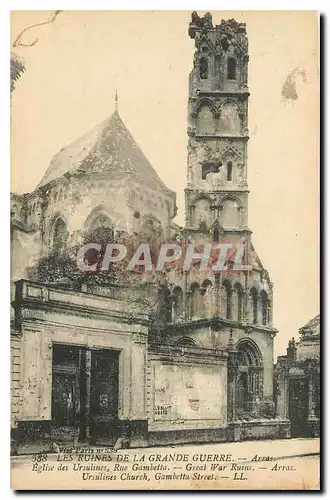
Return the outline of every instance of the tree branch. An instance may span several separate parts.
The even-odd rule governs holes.
[[[24,33],[25,33],[29,30],[34,28],[40,26],[53,23],[56,19],[56,17],[63,11],[59,10],[57,10],[51,14],[49,19],[47,21],[31,25],[23,29],[19,34],[15,40],[13,44],[13,47],[31,47],[35,45],[39,40],[38,36],[30,43],[29,44],[25,44],[21,42],[21,39]]]

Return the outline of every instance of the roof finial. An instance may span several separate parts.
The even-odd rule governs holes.
[[[117,90],[116,88],[115,97],[115,112],[118,112],[118,95]]]

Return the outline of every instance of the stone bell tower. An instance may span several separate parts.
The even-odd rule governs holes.
[[[201,19],[195,11],[189,26],[189,36],[195,40],[195,50],[193,66],[189,79],[188,118],[188,160],[187,187],[185,191],[186,205],[186,229],[191,233],[211,233],[216,241],[218,235],[213,232],[243,236],[250,233],[248,226],[247,148],[248,134],[248,103],[249,93],[247,85],[248,67],[248,43],[245,23],[239,23],[232,19],[227,21],[221,20],[220,25],[213,26],[210,12]]]

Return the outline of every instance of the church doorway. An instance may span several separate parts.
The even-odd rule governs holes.
[[[289,418],[291,422],[291,437],[299,437],[308,436],[308,399],[309,395],[308,388],[308,382],[306,378],[291,378],[289,382]]]
[[[113,445],[118,437],[119,430],[118,409],[119,351],[104,349],[91,349],[71,345],[53,344],[52,386],[52,439],[58,443],[63,442],[67,443],[86,442]]]
[[[242,339],[237,346],[237,367],[236,390],[235,403],[236,409],[235,414],[237,418],[244,418],[248,416],[258,417],[260,413],[260,404],[263,394],[262,379],[263,381],[263,366],[261,353],[255,343],[248,339]]]

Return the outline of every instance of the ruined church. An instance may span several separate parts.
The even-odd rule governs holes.
[[[112,116],[55,155],[39,184],[32,193],[11,195],[12,281],[11,323],[12,437],[16,452],[20,453],[31,444],[47,450],[52,443],[113,445],[121,437],[124,447],[140,447],[181,443],[233,441],[245,439],[289,437],[289,418],[276,416],[273,381],[273,342],[277,331],[273,324],[273,285],[254,248],[248,223],[248,62],[249,58],[246,25],[231,19],[214,26],[210,13],[201,18],[194,12],[188,30],[195,47],[189,82],[187,139],[187,182],[185,192],[185,226],[176,225],[176,194],[163,183],[124,124],[117,107]],[[140,274],[136,277],[105,275],[82,276],[72,272],[69,255],[85,242],[100,237],[101,233],[113,241],[148,242],[156,248],[165,241],[179,241],[183,245],[193,242],[197,250],[208,244],[238,244],[244,247],[244,270],[233,270],[232,256],[228,255],[226,271],[194,265],[187,269],[171,267],[160,273]]]

